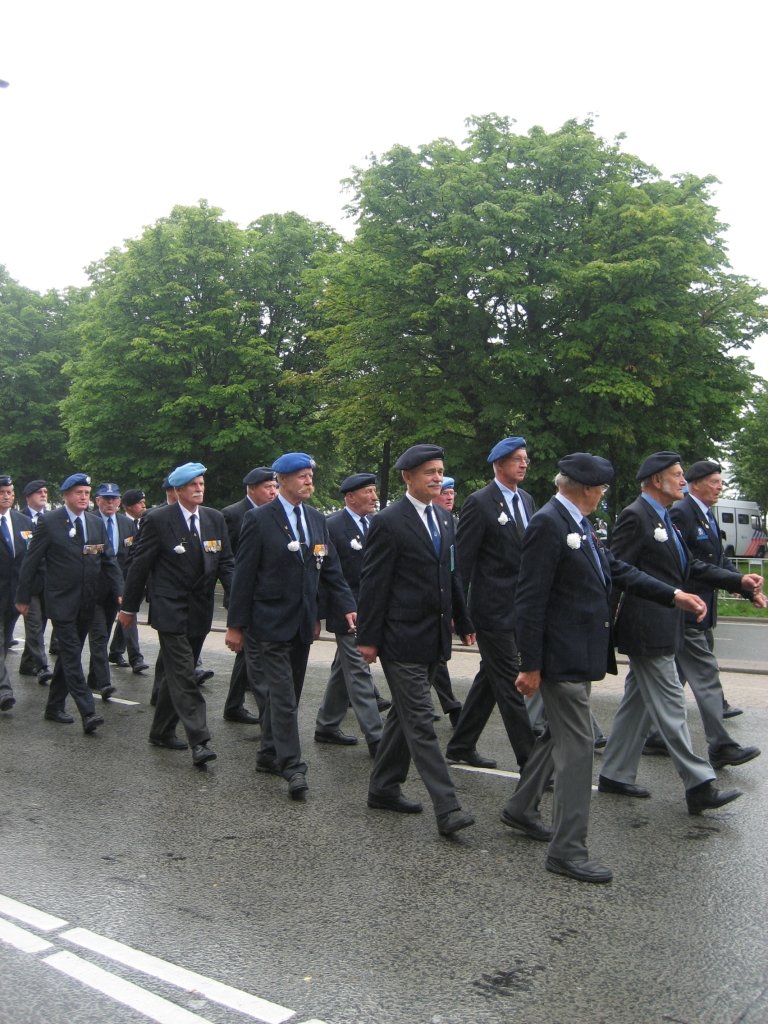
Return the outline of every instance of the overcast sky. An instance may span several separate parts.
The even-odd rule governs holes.
[[[85,266],[180,205],[206,199],[242,225],[265,213],[293,210],[351,234],[339,182],[354,166],[400,142],[414,147],[442,136],[462,141],[467,117],[494,112],[511,117],[521,133],[536,124],[553,131],[568,119],[595,116],[597,132],[609,139],[624,132],[624,147],[669,175],[683,171],[720,178],[715,200],[723,220],[733,269],[768,286],[768,215],[764,179],[764,50],[768,24],[765,5],[678,0],[519,3],[514,0],[349,2],[345,0],[262,2],[243,0],[131,0],[5,0],[0,11],[0,77],[11,84],[0,92],[0,261],[20,284],[39,290],[83,284]],[[751,352],[759,371],[768,376],[768,339]]]

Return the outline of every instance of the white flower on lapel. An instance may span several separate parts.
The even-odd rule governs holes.
[[[578,533],[574,532],[567,535],[566,540],[568,547],[574,550],[580,549],[582,542],[582,535]]]
[[[353,550],[357,551],[361,551],[363,546],[362,545],[358,538],[353,538],[350,542],[350,546]]]
[[[300,549],[300,542],[296,540],[291,540],[287,546],[288,550],[292,552],[298,552]]]
[[[498,517],[498,521],[500,525],[505,526],[509,521],[509,516],[502,510]]]
[[[663,526],[660,525],[654,529],[654,539],[658,542],[668,542],[668,534],[666,530]]]
[[[180,543],[176,545],[173,549],[174,552],[178,554],[183,554],[187,551],[182,541]]]
[[[71,526],[68,532],[68,536],[71,538],[74,538],[76,534],[76,530],[74,526]]]

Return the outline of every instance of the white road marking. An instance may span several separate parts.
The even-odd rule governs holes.
[[[42,960],[62,973],[100,992],[115,1001],[126,1005],[160,1024],[212,1024],[209,1020],[176,1005],[167,1000],[104,970],[67,951],[60,951]]]
[[[450,768],[457,769],[469,772],[519,780],[520,776],[519,772],[514,772],[498,769],[491,769],[473,766],[464,764],[448,762]],[[594,793],[598,791],[597,785],[592,785],[591,789]]]
[[[110,696],[107,701],[102,703],[113,704],[117,704],[129,706],[139,706],[141,702],[139,701],[131,700]]]
[[[22,903],[0,894],[0,913],[30,925],[41,931],[51,931],[66,926],[68,922],[60,918],[48,914]]]
[[[81,947],[188,991],[198,993],[215,1002],[238,1011],[266,1024],[282,1024],[294,1015],[294,1011],[211,979],[82,928],[75,928],[62,933],[60,937]]]
[[[51,943],[7,921],[0,920],[0,941],[4,942],[23,952],[30,953],[42,952],[47,949],[53,948]]]

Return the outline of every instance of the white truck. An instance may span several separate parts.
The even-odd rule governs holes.
[[[721,497],[712,509],[718,522],[725,553],[728,557],[765,558],[767,542],[765,515],[761,511],[757,503],[744,500]]]

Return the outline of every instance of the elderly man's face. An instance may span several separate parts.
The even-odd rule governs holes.
[[[451,488],[442,489],[440,494],[434,498],[434,503],[442,507],[450,512],[453,510],[455,502],[455,490]]]
[[[375,511],[378,499],[376,485],[370,485],[345,494],[345,504],[354,512],[360,516],[367,515]]]
[[[290,503],[296,505],[309,499],[314,492],[313,471],[310,467],[293,473],[278,475],[280,494]]]
[[[526,449],[521,448],[494,462],[495,476],[506,486],[513,490],[524,480],[529,463]]]
[[[684,496],[684,487],[686,483],[684,473],[681,464],[677,463],[656,475],[654,479],[658,480],[657,487],[660,492],[670,505]]]
[[[73,514],[78,515],[88,509],[91,491],[91,486],[80,485],[69,489],[64,495],[64,500],[67,507]]]
[[[35,512],[39,512],[46,509],[48,498],[48,492],[46,487],[43,487],[27,496],[26,501],[28,506]]]
[[[723,490],[723,483],[721,474],[717,472],[689,484],[689,489],[692,494],[709,507],[711,507],[716,504]]]
[[[143,498],[131,505],[125,507],[126,513],[135,519],[139,519],[144,513],[146,509],[146,500]]]
[[[410,470],[404,470],[402,474],[408,491],[415,498],[425,504],[429,504],[440,495],[444,470],[443,459],[434,459],[426,462]]]
[[[119,496],[113,497],[97,496],[95,499],[95,503],[103,515],[110,517],[115,515],[119,506],[121,500]]]
[[[204,499],[205,484],[203,475],[199,475],[186,484],[175,489],[178,501],[188,510],[200,506]]]
[[[247,486],[247,494],[257,507],[268,503],[274,499],[278,493],[277,482],[274,480],[267,480],[257,484]]]

